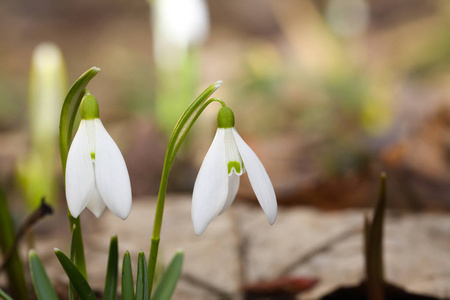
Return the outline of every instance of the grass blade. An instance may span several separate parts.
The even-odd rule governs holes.
[[[138,257],[138,268],[137,272],[136,293],[136,300],[149,300],[148,280],[147,265],[144,252],[140,251]]]
[[[7,294],[0,288],[0,298],[6,300],[13,300],[13,298],[12,298]]]
[[[32,281],[36,295],[38,300],[58,300],[56,293],[49,279],[42,263],[37,254],[35,250],[30,250],[29,254],[29,258],[30,270]]]
[[[17,249],[14,249],[11,254],[8,261],[5,266],[9,281],[13,297],[19,299],[27,299],[28,295],[22,262],[18,253]],[[8,253],[14,244],[15,236],[15,232],[6,197],[0,187],[0,248],[2,253],[4,254]]]
[[[134,300],[134,289],[132,271],[130,254],[127,250],[124,255],[123,261],[122,272],[122,300]]]
[[[63,268],[70,280],[80,299],[85,300],[97,300],[97,299],[88,283],[86,279],[83,275],[74,264],[63,252],[58,249],[55,249],[55,253]]]
[[[184,254],[183,250],[179,250],[174,256],[168,267],[166,269],[162,277],[160,282],[155,291],[152,297],[152,300],[170,300],[175,289],[180,276],[183,262]]]
[[[104,300],[115,300],[117,291],[118,271],[118,239],[116,235],[111,238],[110,244],[108,262],[105,284],[104,289]]]

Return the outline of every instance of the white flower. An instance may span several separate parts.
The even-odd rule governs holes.
[[[154,56],[159,67],[170,70],[179,67],[182,62],[183,57],[191,47],[199,46],[207,37],[209,33],[209,16],[207,4],[205,0],[155,0],[152,12],[153,16]]]
[[[125,220],[130,213],[132,196],[129,176],[125,162],[119,149],[102,124],[99,118],[97,102],[93,96],[88,95],[83,98],[81,106],[81,113],[82,119],[69,151],[67,160],[65,177],[66,187],[66,194],[69,210],[73,217],[78,217],[86,206],[97,218],[102,214],[106,206],[116,215]]]
[[[250,182],[256,196],[270,224],[275,223],[277,212],[277,205],[275,193],[269,177],[264,167],[256,155],[251,149],[243,140],[234,128],[234,117],[231,111],[228,107],[223,107],[219,113],[218,120],[219,125],[214,139],[205,157],[199,172],[194,186],[191,215],[195,232],[198,236],[204,231],[213,218],[222,213],[229,207],[235,198],[239,187],[240,177],[244,172],[248,173]],[[231,118],[224,123],[220,113],[225,109],[229,115],[228,118]]]

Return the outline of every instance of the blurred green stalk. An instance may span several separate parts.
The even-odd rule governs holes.
[[[30,209],[38,206],[41,197],[45,196],[48,203],[54,205],[56,198],[56,183],[58,132],[59,108],[61,107],[67,88],[67,80],[63,57],[60,50],[56,45],[49,43],[42,43],[36,47],[33,53],[30,75],[29,98],[30,146],[30,150],[27,158],[19,163],[18,170],[19,176],[19,181],[23,191],[27,205]]]
[[[157,66],[157,85],[155,109],[157,123],[167,136],[171,134],[174,126],[178,120],[178,118],[183,112],[185,108],[189,105],[191,100],[194,96],[199,80],[198,81],[199,75],[198,68],[199,60],[196,51],[188,51],[182,60],[182,63],[179,68],[173,69],[165,69]]]
[[[151,26],[153,33],[153,53],[155,58],[157,85],[155,109],[158,124],[168,137],[172,133],[172,129],[176,123],[179,115],[183,112],[185,107],[189,105],[189,101],[196,91],[199,75],[199,48],[209,33],[209,15],[206,1],[202,0],[148,0],[151,10]]]
[[[6,265],[6,269],[9,280],[9,285],[12,296],[16,299],[28,299],[27,285],[26,284],[22,263],[17,250],[14,250],[9,260]],[[6,197],[0,187],[0,246],[3,256],[7,253],[14,243],[15,235],[13,223],[8,206]]]

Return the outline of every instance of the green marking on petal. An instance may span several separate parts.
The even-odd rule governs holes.
[[[228,174],[232,174],[231,173],[233,169],[234,167],[234,169],[236,173],[236,174],[240,174],[241,172],[241,164],[239,162],[235,161],[229,161],[227,167],[228,165]]]
[[[91,159],[94,160],[95,160],[95,154],[96,153],[92,152],[89,154],[91,155]]]

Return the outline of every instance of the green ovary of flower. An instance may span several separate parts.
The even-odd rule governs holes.
[[[85,120],[89,120],[99,118],[99,108],[98,103],[95,97],[91,95],[85,95],[81,103],[81,118]]]
[[[217,118],[218,128],[230,128],[234,127],[235,123],[235,120],[233,111],[228,107],[227,106],[223,106],[219,111]]]

